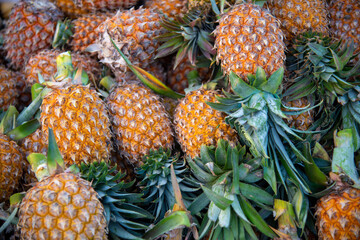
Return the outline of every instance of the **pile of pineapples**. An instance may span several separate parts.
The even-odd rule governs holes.
[[[0,239],[213,239],[360,239],[360,2],[356,0],[130,0],[20,0],[2,2],[0,24]]]

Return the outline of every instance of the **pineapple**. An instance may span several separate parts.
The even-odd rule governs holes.
[[[75,52],[80,52],[92,55],[90,52],[86,51],[87,47],[94,43],[99,37],[100,31],[96,28],[102,23],[109,17],[112,17],[113,14],[109,13],[99,13],[97,14],[88,14],[75,19],[71,21],[70,20],[66,20],[62,22],[58,22],[53,42],[53,48],[62,47],[66,44],[69,44],[70,48]]]
[[[335,148],[333,153],[333,157],[330,176],[331,179],[336,181],[336,184],[332,191],[321,198],[319,200],[316,207],[316,224],[320,240],[328,240],[343,239],[354,240],[360,238],[360,223],[359,219],[360,215],[360,181],[356,169],[354,161],[354,144],[351,129],[346,129],[334,133]]]
[[[31,87],[35,83],[39,83],[38,76],[39,72],[45,81],[53,81],[52,76],[54,76],[57,71],[56,59],[62,52],[59,50],[51,49],[53,50],[44,50],[39,52],[31,57],[26,65],[25,70],[26,81],[27,87]],[[100,78],[101,72],[101,67],[99,63],[93,59],[88,56],[77,53],[71,53],[71,57],[73,62],[74,69],[81,66],[85,72],[86,71],[89,76],[89,80],[93,85],[97,86],[97,82]]]
[[[75,85],[71,85],[60,89],[56,89],[44,97],[41,107],[41,114],[40,118],[43,134],[43,143],[48,138],[48,128],[54,129],[56,138],[59,143],[59,147],[67,165],[75,164],[79,164],[83,161],[87,163],[96,160],[106,160],[110,157],[111,141],[110,123],[104,103],[95,91],[87,86]]]
[[[21,1],[15,4],[11,12],[5,32],[4,43],[4,47],[7,54],[6,58],[10,61],[11,67],[17,70],[22,70],[30,56],[41,50],[50,48],[52,39],[54,35],[57,21],[62,19],[63,15],[56,7],[55,5],[45,0],[34,1],[26,0],[25,1]]]
[[[301,1],[297,0],[268,0],[266,6],[270,11],[281,23],[281,27],[285,35],[286,39],[288,43],[296,36],[307,31],[312,31],[322,33],[329,36],[329,32],[328,25],[329,25],[327,4],[325,0],[305,0]]]
[[[246,3],[235,6],[221,17],[214,33],[216,37],[215,42],[215,46],[217,50],[216,60],[221,62],[221,67],[226,74],[233,72],[246,81],[248,74],[255,74],[257,67],[261,67],[265,70],[267,77],[284,65],[285,55],[284,35],[280,28],[278,20],[270,14],[267,10],[263,9],[256,5]]]
[[[20,95],[20,90],[19,92],[18,85],[19,83],[23,83],[23,76],[19,73],[14,72],[2,66],[0,66],[0,108],[4,110],[5,110],[11,105],[15,105],[18,103],[18,99]]]
[[[78,175],[64,170],[64,163],[57,149],[46,162],[45,156],[34,158],[30,160],[39,182],[27,192],[21,203],[19,210],[19,218],[18,227],[20,230],[20,239],[61,239],[65,238],[100,239],[107,239],[107,225],[105,215],[104,207],[99,200],[97,192],[92,187],[90,182],[83,179]],[[50,138],[54,139],[54,135],[51,130]]]
[[[104,102],[100,99],[99,94],[88,86],[78,85],[76,81],[82,81],[80,71],[77,72],[73,80],[74,73],[70,54],[67,52],[57,56],[57,64],[58,71],[55,75],[55,81],[61,80],[59,85],[51,85],[54,89],[44,96],[42,101],[40,118],[43,141],[44,143],[48,137],[48,127],[54,130],[56,138],[59,143],[59,148],[65,160],[66,165],[79,164],[83,162],[89,163],[94,161],[107,160],[110,158],[111,144],[110,122]]]
[[[113,18],[107,19],[100,27],[101,36],[93,47],[93,51],[97,51],[98,55],[102,62],[110,67],[116,76],[127,70],[127,67],[125,62],[114,47],[110,39],[112,39],[120,49],[133,64],[142,68],[146,68],[153,62],[157,50],[160,45],[159,41],[156,40],[156,37],[162,34],[165,30],[160,24],[160,14],[151,9],[138,8],[140,9],[132,9],[122,12],[118,12]]]
[[[25,157],[19,146],[15,141],[27,136],[36,130],[39,125],[37,120],[29,122],[31,124],[20,125],[21,130],[13,131],[17,126],[17,118],[19,114],[14,106],[10,106],[2,120],[0,124],[0,202],[4,202],[8,200],[11,195],[17,188],[20,181],[22,177],[23,171],[25,164]]]
[[[185,95],[185,98],[181,99],[175,110],[174,121],[177,137],[182,149],[186,155],[193,157],[199,156],[201,145],[213,145],[220,139],[225,139],[235,144],[237,141],[236,133],[225,121],[225,114],[211,108],[206,102],[216,102],[216,98],[217,92],[213,90],[208,90],[201,88]]]
[[[92,13],[99,11],[106,11],[117,10],[123,8],[131,8],[137,4],[138,0],[50,0],[53,2],[64,12],[67,16],[75,18],[85,14]]]
[[[20,180],[22,175],[23,169],[23,165],[24,157],[19,147],[16,142],[12,140],[7,136],[2,133],[0,135],[0,146],[1,150],[0,159],[0,202],[3,202],[7,200],[18,186]]]
[[[155,150],[160,148],[167,149],[172,149],[174,143],[173,132],[170,120],[160,99],[157,95],[153,94],[150,90],[136,83],[128,83],[123,85],[117,86],[112,88],[106,100],[106,103],[109,110],[113,130],[116,136],[117,145],[121,154],[133,164],[137,166],[142,166],[141,158],[148,153],[151,149]]]
[[[360,27],[359,23],[360,15],[360,5],[359,1],[353,0],[332,0],[330,3],[329,13],[330,11],[330,29],[332,34],[337,38],[342,39],[353,40],[355,45],[356,53],[360,52],[360,41],[359,37],[360,33]],[[356,59],[359,60],[359,57]]]
[[[207,13],[212,9],[212,5],[211,0],[188,0],[188,7],[190,10],[193,9],[200,9],[206,13]],[[227,0],[225,1],[224,2],[224,6],[227,6],[235,3],[237,1],[235,0]],[[219,0],[215,0],[216,5],[219,5],[221,1]]]
[[[148,8],[152,8],[157,11],[164,15],[166,17],[172,19],[178,17],[182,17],[183,15],[187,10],[187,0],[147,0],[145,3],[145,7]]]
[[[82,162],[78,169],[75,165],[65,170],[65,164],[58,149],[53,131],[49,129],[49,147],[48,158],[42,154],[30,154],[28,158],[39,182],[27,192],[20,206],[18,227],[20,231],[20,239],[64,239],[68,237],[74,239],[108,239],[107,232],[112,238],[131,239],[138,239],[143,235],[148,226],[143,224],[144,221],[152,218],[151,214],[137,206],[133,204],[141,201],[141,194],[127,192],[132,185],[123,181],[125,174],[120,172],[116,173],[116,168],[110,168],[106,162],[94,162],[88,165]]]

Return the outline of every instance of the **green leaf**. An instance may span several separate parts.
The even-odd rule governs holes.
[[[325,186],[327,185],[327,177],[319,168],[315,163],[311,155],[310,143],[304,143],[304,148],[303,153],[304,151],[304,156],[307,158],[308,162],[303,162],[305,167],[305,172],[310,181]]]
[[[357,172],[354,160],[354,150],[352,133],[352,129],[345,129],[338,132],[334,132],[334,136],[335,148],[333,152],[332,168],[332,172],[337,173],[344,173],[351,178],[354,183],[353,187],[360,188],[360,181],[359,176]]]
[[[48,153],[47,160],[49,172],[52,175],[57,170],[59,166],[63,169],[65,169],[65,165],[62,157],[57,144],[53,130],[50,128],[49,127],[48,134]]]
[[[224,210],[230,206],[233,201],[222,196],[221,195],[214,192],[208,188],[202,185],[203,186],[201,186],[203,190],[206,195],[210,200],[210,201],[214,202],[214,204],[222,210]]]
[[[16,141],[20,140],[28,136],[34,132],[40,127],[40,123],[37,119],[33,119],[32,121],[26,122],[12,130],[7,134],[10,138]]]
[[[283,79],[284,72],[284,68],[282,67],[281,67],[268,78],[268,81],[263,83],[259,88],[260,89],[266,92],[268,92],[274,94],[276,93]]]
[[[10,215],[6,220],[2,226],[0,228],[0,234],[13,222],[15,218],[18,211],[18,208],[15,208]]]
[[[6,111],[5,115],[1,121],[0,126],[0,133],[5,134],[6,134],[10,131],[15,128],[16,124],[16,118],[17,118],[19,114],[16,108],[15,107],[11,105],[12,106],[9,106],[7,111]]]
[[[260,231],[264,234],[269,237],[274,238],[277,236],[271,229],[265,221],[264,221],[256,210],[244,197],[240,196],[239,201],[240,199],[240,204],[245,214],[252,224],[254,224],[257,228]]]
[[[236,75],[236,74],[232,72],[229,74],[229,78],[231,85],[232,88],[235,93],[242,98],[246,98],[259,90],[249,85]]]
[[[257,67],[255,80],[252,85],[253,86],[256,88],[259,88],[262,84],[266,82],[267,78],[266,79],[266,74],[265,70],[261,67],[259,67],[261,66]]]
[[[252,200],[253,201],[262,203],[268,205],[272,206],[273,204],[273,197],[267,192],[256,186],[240,182],[239,184],[241,192],[242,195],[248,199]]]
[[[174,212],[169,216],[163,219],[151,229],[142,237],[145,239],[150,239],[148,240],[154,239],[160,236],[165,233],[177,228],[184,227],[182,226],[190,227],[190,221],[185,211],[178,211]]]

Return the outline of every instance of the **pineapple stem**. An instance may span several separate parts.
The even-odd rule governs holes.
[[[65,79],[70,77],[71,79],[74,69],[70,52],[66,52],[59,54],[60,55],[56,58],[57,68],[57,72],[55,75],[55,79],[57,79],[57,81]]]
[[[109,77],[111,76],[107,76],[101,79],[103,80],[100,81],[100,85],[101,85],[107,89],[109,92],[116,84],[116,83],[113,78]]]

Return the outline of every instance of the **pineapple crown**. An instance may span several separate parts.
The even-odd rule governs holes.
[[[246,152],[246,147],[237,146],[233,146],[228,142],[224,140],[219,140],[216,147],[202,145],[200,157],[187,159],[189,165],[195,176],[202,185],[203,193],[200,198],[202,208],[194,212],[199,212],[204,208],[208,206],[207,213],[200,227],[200,238],[206,234],[211,228],[211,239],[218,239],[220,234],[231,235],[236,239],[240,239],[240,232],[244,232],[248,238],[257,238],[251,226],[252,224],[260,231],[269,237],[274,237],[276,236],[253,206],[255,205],[261,208],[265,211],[272,211],[273,199],[272,195],[259,186],[265,183],[263,180],[263,169],[261,169],[262,158],[254,158]]]
[[[52,44],[53,48],[64,48],[65,45],[68,44],[70,38],[73,34],[72,30],[73,26],[71,20],[68,19],[64,21],[58,21],[56,27]]]
[[[166,42],[160,47],[156,58],[164,57],[173,53],[177,52],[174,69],[187,55],[192,65],[195,65],[196,59],[200,53],[208,59],[212,59],[216,52],[214,48],[214,38],[211,34],[215,28],[215,25],[213,20],[207,16],[203,16],[201,10],[190,10],[184,17],[173,20],[164,19],[162,22],[163,27],[169,31],[169,32],[162,35],[157,38],[159,41]]]
[[[241,139],[250,147],[250,151],[256,156],[265,158],[266,164],[263,164],[267,174],[265,178],[272,187],[275,193],[277,191],[275,175],[275,171],[279,173],[282,184],[286,187],[284,172],[280,169],[284,167],[289,178],[300,185],[306,192],[310,192],[310,189],[296,168],[293,162],[293,155],[303,162],[309,162],[294,143],[294,139],[302,141],[302,138],[295,132],[302,133],[306,133],[309,131],[302,131],[291,128],[284,122],[285,114],[292,115],[296,115],[311,109],[312,108],[294,108],[283,105],[277,91],[283,79],[284,69],[281,68],[275,72],[267,79],[264,70],[259,67],[254,75],[248,75],[249,83],[247,83],[233,73],[229,74],[230,81],[234,94],[224,92],[226,97],[217,97],[219,103],[207,103],[212,107],[217,110],[227,113],[226,122],[236,129]],[[281,108],[291,110],[288,112],[283,112]],[[283,165],[281,167],[280,160]]]
[[[344,95],[349,90],[360,83],[356,82],[350,82],[349,79],[359,73],[360,65],[360,61],[353,65],[352,62],[356,55],[354,55],[355,47],[353,42],[349,42],[336,41],[320,33],[312,32],[306,32],[294,39],[293,47],[290,51],[291,55],[288,70],[296,72],[292,85],[286,91],[284,96],[288,96],[290,101],[309,95],[314,94],[319,98],[325,100],[325,104],[332,105],[336,97]]]
[[[176,201],[171,179],[171,172],[170,167],[173,165],[175,175],[181,191],[186,206],[195,198],[196,194],[200,187],[198,183],[189,178],[190,172],[186,165],[186,161],[179,161],[179,155],[172,156],[170,150],[158,149],[160,150],[151,150],[149,154],[143,157],[143,165],[137,170],[138,178],[140,181],[139,186],[143,189],[144,197],[150,206],[149,208],[154,214],[155,218],[159,219],[163,218],[166,212],[172,208]]]
[[[39,121],[36,119],[29,120],[29,116],[23,117],[19,117],[20,114],[14,106],[9,106],[7,111],[2,113],[1,116],[0,129],[0,133],[4,134],[10,137],[11,139],[16,141],[24,138],[36,131],[36,130],[40,125]]]

